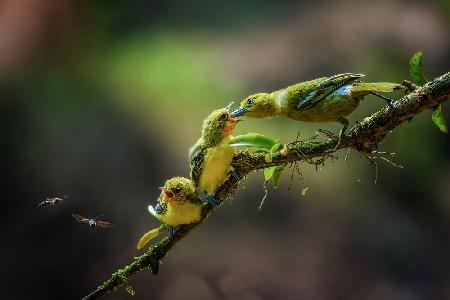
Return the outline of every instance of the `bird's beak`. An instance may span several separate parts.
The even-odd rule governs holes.
[[[227,135],[231,134],[234,129],[236,125],[240,120],[238,119],[233,118],[231,115],[229,115],[227,121],[230,123],[227,123],[227,125],[223,130],[222,132],[224,136],[229,136]]]
[[[235,124],[239,122],[240,121],[242,120],[238,119],[237,119],[233,117],[230,115],[228,117],[228,121],[229,121],[233,124]]]
[[[248,110],[245,108],[241,107],[237,109],[230,114],[231,117],[237,117],[241,116],[247,112]]]
[[[232,102],[228,104],[225,108],[229,111],[232,106],[234,103],[235,102]]]
[[[164,187],[162,187],[160,188],[163,194],[163,200],[166,201],[170,201],[172,197],[173,199],[174,193],[172,191]]]

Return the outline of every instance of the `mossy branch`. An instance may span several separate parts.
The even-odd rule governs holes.
[[[417,87],[409,82],[405,82],[406,86],[415,90],[398,100],[393,108],[386,107],[357,123],[339,143],[336,139],[321,141],[312,139],[307,141],[297,141],[287,144],[283,152],[274,155],[272,161],[267,161],[265,153],[251,153],[247,151],[242,151],[236,154],[232,164],[238,176],[229,178],[217,191],[216,196],[219,200],[224,200],[233,194],[242,178],[253,171],[276,165],[285,165],[290,163],[304,161],[316,164],[321,164],[336,151],[343,148],[352,148],[361,152],[370,153],[375,150],[382,139],[391,131],[399,125],[425,110],[435,108],[448,99],[450,94],[450,73],[446,73],[421,87]],[[131,264],[119,270],[87,296],[82,299],[86,300],[97,298],[123,285],[130,291],[127,282],[128,277],[142,270],[150,270],[154,275],[158,273],[162,260],[173,246],[214,212],[215,208],[207,203],[203,207],[203,217],[201,222],[196,224],[184,225],[178,228],[173,236],[165,238],[151,247],[143,254],[135,259]]]

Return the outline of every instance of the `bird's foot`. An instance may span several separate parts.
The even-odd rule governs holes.
[[[154,210],[157,214],[161,214],[164,210],[164,208],[161,204],[161,202],[160,204],[159,202],[155,205]]]
[[[170,238],[171,237],[173,236],[175,232],[175,228],[170,226],[167,228],[168,232]]]
[[[235,172],[237,171],[231,170],[228,172],[228,176],[229,178],[231,177],[235,179],[237,181],[241,180],[240,179],[239,175]]]
[[[369,93],[380,98],[386,101],[389,107],[389,108],[393,108],[394,106],[395,100],[394,100],[391,98],[383,95],[376,92],[371,92]]]
[[[214,207],[216,207],[220,205],[221,203],[222,202],[218,200],[215,196],[211,195],[206,195],[205,197],[208,203]]]

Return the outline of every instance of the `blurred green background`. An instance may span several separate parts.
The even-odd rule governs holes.
[[[450,2],[444,0],[428,1],[240,1],[98,1],[4,0],[0,2],[0,103],[2,179],[1,270],[0,299],[80,299],[111,273],[141,253],[134,248],[140,236],[158,223],[147,213],[146,206],[154,202],[165,179],[178,175],[188,176],[187,152],[200,135],[201,122],[212,111],[255,92],[270,91],[301,81],[342,72],[367,73],[366,81],[400,81],[408,78],[408,60],[416,50],[425,51],[424,69],[430,79],[448,71],[450,63]],[[300,164],[304,183],[296,175],[288,192],[291,170],[285,173],[279,190],[271,190],[262,211],[256,210],[264,194],[262,173],[251,174],[241,189],[217,213],[170,252],[158,277],[144,271],[129,279],[138,299],[450,299],[450,139],[431,123],[431,112],[425,112],[393,131],[380,146],[380,150],[398,153],[394,160],[405,168],[397,169],[379,160],[379,182],[374,185],[375,169],[355,152],[349,154],[350,170],[343,160],[346,151],[339,153],[340,158],[317,171],[310,165]],[[236,133],[257,132],[289,141],[310,137],[319,127],[337,131],[339,124],[307,124],[284,119],[268,120],[247,120],[239,124]],[[69,215],[73,212],[92,217],[101,214],[116,225],[110,230],[94,229],[76,223]],[[386,104],[370,96],[350,118],[353,124]],[[63,206],[37,210],[36,205],[47,197],[69,195]],[[104,299],[127,299],[126,291],[118,290]],[[450,121],[449,103],[443,107]],[[304,197],[299,196],[304,187],[310,188]]]

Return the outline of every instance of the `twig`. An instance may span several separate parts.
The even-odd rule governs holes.
[[[386,107],[355,125],[341,141],[336,150],[344,148],[352,148],[363,153],[370,153],[375,150],[380,141],[392,130],[404,122],[423,111],[434,107],[447,100],[450,93],[450,73],[447,73],[421,87],[410,86],[416,89],[400,99],[393,108]],[[321,142],[311,140],[294,142],[287,145],[288,150],[286,154],[275,154],[271,162],[265,161],[264,154],[245,151],[236,154],[232,164],[239,178],[231,177],[218,189],[216,196],[219,200],[224,200],[234,193],[240,180],[250,172],[277,165],[286,165],[298,161],[311,161],[315,158],[315,165],[323,164],[330,151],[335,148],[337,141],[335,140]],[[201,223],[185,225],[177,229],[173,236],[165,238],[150,248],[143,254],[135,259],[130,265],[126,266],[115,273],[90,294],[83,298],[84,300],[95,299],[121,286],[127,286],[127,278],[141,270],[150,269],[154,274],[158,273],[162,260],[173,246]],[[212,214],[215,208],[206,203],[203,207],[203,217],[202,221]]]

